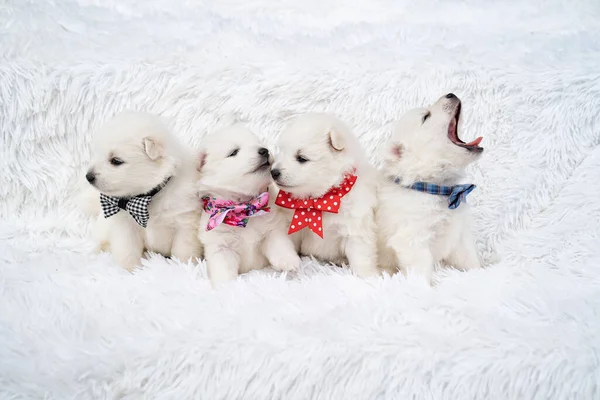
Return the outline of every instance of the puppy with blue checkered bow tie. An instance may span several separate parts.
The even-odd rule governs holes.
[[[466,198],[475,188],[474,184],[462,182],[465,168],[481,156],[483,149],[480,145],[481,137],[466,143],[458,135],[462,103],[459,98],[450,92],[428,107],[410,110],[396,123],[392,137],[385,149],[385,161],[381,172],[383,178],[379,187],[377,211],[379,266],[391,273],[401,271],[406,274],[417,274],[431,284],[435,265],[440,262],[461,270],[470,270],[481,266],[474,238],[471,232],[469,207],[466,203]]]
[[[146,113],[123,112],[107,122],[96,135],[93,142],[93,158],[85,177],[88,184],[82,197],[86,209],[96,217],[93,234],[99,245],[99,250],[110,251],[118,264],[130,271],[140,265],[145,251],[155,252],[167,256],[172,256],[184,262],[201,256],[201,246],[197,238],[200,210],[195,188],[198,173],[194,158],[174,137],[158,117]]]

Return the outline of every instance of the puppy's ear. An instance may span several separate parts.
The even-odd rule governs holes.
[[[342,133],[341,133],[334,128],[330,128],[329,133],[329,143],[332,148],[336,151],[341,151],[345,148],[346,144],[345,138]]]
[[[206,163],[206,158],[207,154],[205,151],[201,151],[198,156],[197,160],[196,168],[198,172],[202,172],[201,171]]]
[[[143,140],[143,144],[144,150],[147,155],[150,159],[154,161],[158,159],[163,157],[164,153],[164,148],[161,142],[154,138],[150,137],[145,137]]]

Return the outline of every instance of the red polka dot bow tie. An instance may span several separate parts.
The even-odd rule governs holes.
[[[323,239],[323,227],[322,222],[323,212],[338,213],[341,205],[341,200],[353,187],[357,179],[357,175],[349,174],[340,185],[331,189],[322,196],[318,198],[298,199],[293,197],[290,193],[280,190],[276,200],[275,204],[281,207],[295,210],[288,233],[289,235],[307,227]]]

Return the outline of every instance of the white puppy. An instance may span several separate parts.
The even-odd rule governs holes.
[[[413,271],[424,276],[429,283],[436,262],[444,261],[457,268],[465,270],[479,267],[480,263],[469,225],[469,209],[465,202],[466,195],[473,189],[475,185],[459,185],[466,166],[479,158],[484,149],[479,147],[480,137],[466,144],[458,136],[457,130],[460,120],[461,102],[453,93],[444,96],[428,108],[420,108],[409,111],[397,122],[392,138],[386,150],[383,172],[385,179],[379,191],[379,206],[377,211],[380,265],[391,272],[399,270],[404,272]]]
[[[374,219],[374,209],[377,203],[376,190],[377,173],[366,159],[357,138],[343,122],[330,114],[309,113],[296,118],[284,131],[279,140],[280,153],[271,171],[272,177],[280,188],[276,204],[285,210],[287,227],[301,254],[314,256],[326,261],[336,263],[349,263],[351,269],[361,278],[378,274],[376,258],[376,239]]]
[[[202,215],[198,235],[200,241],[204,244],[208,273],[213,286],[235,279],[239,274],[271,265],[275,270],[286,271],[295,269],[299,266],[300,260],[282,222],[282,215],[272,208],[274,197],[270,174],[270,156],[268,151],[252,132],[239,125],[218,131],[204,141],[200,155],[198,189],[203,201],[205,211]]]
[[[85,179],[90,183],[84,197],[88,200],[85,207],[98,217],[93,232],[101,250],[110,251],[118,263],[128,271],[138,266],[145,250],[175,257],[182,261],[201,256],[201,246],[197,239],[197,233],[200,210],[195,193],[195,184],[197,173],[193,156],[186,151],[157,117],[145,113],[123,112],[107,122],[95,136],[93,144],[93,158]]]

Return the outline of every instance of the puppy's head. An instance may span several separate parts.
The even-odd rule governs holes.
[[[481,137],[467,143],[460,139],[458,132],[461,121],[461,100],[453,94],[449,93],[427,108],[420,108],[411,110],[404,114],[396,124],[391,141],[386,149],[384,169],[388,175],[407,176],[417,179],[445,180],[461,174],[466,166],[480,157],[484,149],[480,145]]]
[[[271,172],[273,179],[280,188],[300,198],[311,197],[320,197],[332,187],[337,185],[342,181],[345,174],[353,169],[362,160],[362,156],[357,138],[343,122],[330,114],[310,113],[299,116],[288,125],[279,138],[279,151]]]
[[[261,143],[258,137],[248,129],[240,125],[236,125],[218,131],[206,138],[200,151],[198,162],[198,169],[200,173],[198,184],[201,193],[230,197],[230,199],[239,199],[260,194],[271,182],[270,171],[270,153]]]
[[[174,173],[178,163],[176,155],[176,144],[173,140],[168,129],[158,117],[146,113],[128,112],[123,112],[108,121],[99,131],[93,140],[93,153],[92,160],[86,175],[87,181],[101,192],[113,196],[123,197],[143,194],[153,189]]]

